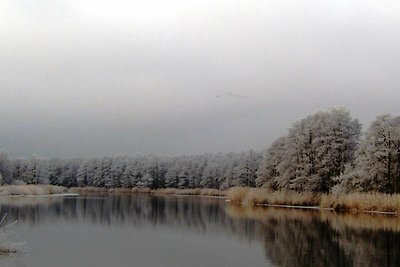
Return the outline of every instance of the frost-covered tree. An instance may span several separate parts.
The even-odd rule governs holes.
[[[344,177],[342,177],[342,182],[344,182],[353,189],[365,191],[379,191],[389,193],[396,193],[400,192],[400,117],[396,117],[386,114],[377,117],[368,130],[365,137],[356,153],[355,169]]]
[[[179,180],[178,173],[175,166],[172,167],[171,166],[167,172],[166,171],[165,178],[165,183],[166,187],[172,188],[176,188],[178,185]]]
[[[3,183],[7,183],[8,184],[12,182],[11,165],[12,164],[9,158],[7,153],[4,151],[0,151],[0,173],[2,176]]]
[[[134,169],[132,165],[127,165],[124,170],[121,176],[121,187],[128,188],[130,188],[137,184],[135,183],[137,182],[135,178],[136,178],[134,174]]]
[[[264,187],[275,190],[279,188],[284,188],[288,186],[289,179],[282,179],[282,182],[278,179],[283,177],[282,176],[279,171],[278,165],[283,161],[283,156],[285,151],[286,137],[282,137],[277,139],[265,153],[260,165],[259,169],[257,173],[256,184],[259,187]]]
[[[361,126],[357,120],[351,118],[350,113],[343,108],[330,110],[326,112],[318,112],[303,119],[297,122],[290,128],[287,136],[274,143],[264,159],[259,173],[258,184],[270,183],[274,187],[278,189],[287,189],[299,191],[309,191],[328,192],[334,184],[332,178],[337,176],[345,171],[345,166],[354,161],[354,153],[357,147]]]
[[[235,169],[233,182],[235,186],[241,186],[254,187],[256,183],[255,184],[257,170],[260,163],[259,159],[260,155],[251,149],[250,151],[241,153],[240,157],[239,158],[238,164]]]
[[[148,187],[153,188],[154,184],[154,179],[150,174],[146,174],[138,181],[137,186],[140,187]]]

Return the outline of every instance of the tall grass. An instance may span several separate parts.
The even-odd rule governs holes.
[[[379,193],[352,193],[340,195],[326,194],[321,194],[309,192],[277,191],[270,191],[265,189],[240,187],[235,187],[230,189],[229,188],[227,195],[231,202],[247,205],[264,205],[295,206],[316,207],[321,208],[332,209],[337,211],[364,212],[379,212],[400,213],[400,194],[396,194],[392,195]]]
[[[211,196],[225,196],[226,192],[221,190],[209,188],[205,188],[201,189],[202,188],[186,189],[166,188],[164,189],[156,189],[151,191],[151,193],[155,194],[159,194],[180,195],[192,195]]]
[[[350,211],[355,212],[359,211],[378,212],[400,213],[400,194],[392,194],[394,195],[379,193],[351,193],[337,196],[331,195],[322,195],[321,198],[320,206],[326,208],[332,208],[338,211]]]
[[[95,187],[72,187],[67,191],[74,193],[84,194],[95,193],[105,193],[109,190],[107,188]]]
[[[167,188],[153,189],[153,190],[147,187],[141,188],[143,187],[125,188],[110,188],[110,189],[98,187],[74,187],[69,189],[69,192],[84,194],[95,193],[122,193],[145,194],[152,194],[175,195],[191,195],[214,196],[225,196],[226,192],[221,190],[208,188],[181,189],[171,188]]]
[[[225,197],[226,195],[226,191],[217,189],[209,188],[203,188],[202,190],[201,188],[201,192],[200,195],[205,196],[216,196]]]
[[[233,203],[244,203],[246,198],[246,197],[251,189],[252,188],[244,187],[233,187],[229,189],[228,188],[227,195],[228,199]]]
[[[0,196],[19,195],[44,195],[59,194],[66,193],[68,189],[66,187],[49,185],[7,185],[5,186],[1,186],[0,189]]]
[[[299,192],[285,192],[277,191],[273,192],[266,189],[256,188],[234,187],[229,189],[227,195],[231,202],[235,203],[239,203],[253,205],[282,205],[305,206],[318,206],[320,199],[320,195],[309,192],[297,193]]]

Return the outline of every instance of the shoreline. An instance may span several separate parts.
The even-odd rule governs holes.
[[[51,194],[29,195],[20,194],[14,195],[4,195],[0,196],[0,199],[7,198],[21,198],[19,197],[26,198],[31,198],[48,197],[68,197],[79,196],[79,194],[75,193],[62,193],[58,194]]]
[[[181,189],[171,188],[156,189],[144,188],[111,188],[89,187],[78,187],[68,188],[59,186],[45,185],[7,185],[5,186],[0,186],[0,199],[5,198],[26,197],[26,198],[49,197],[75,197],[80,195],[101,193],[110,194],[138,194],[182,196],[188,197],[192,196],[223,199],[235,205],[250,206],[296,209],[322,210],[333,211],[337,213],[360,213],[375,214],[400,215],[400,194],[366,193],[351,193],[339,195],[327,194],[321,194],[309,192],[277,191],[270,191],[260,188],[234,187],[227,190],[223,190],[207,188]]]
[[[253,188],[235,187],[228,190],[227,195],[229,200],[233,203],[245,206],[251,206],[306,209],[330,210],[339,213],[362,213],[377,214],[400,215],[400,194],[394,194],[392,195],[380,193],[366,193],[356,192],[338,195],[307,192],[281,191],[270,191],[260,188]]]

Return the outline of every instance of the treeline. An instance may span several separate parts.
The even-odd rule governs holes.
[[[111,157],[87,159],[53,159],[47,160],[34,157],[30,159],[9,159],[6,153],[0,153],[0,172],[2,183],[7,184],[49,184],[70,187],[83,187],[88,186],[112,188],[117,187],[128,188],[132,187],[167,188],[228,188],[234,186],[245,186],[254,187],[258,168],[262,157],[261,153],[251,150],[244,153],[210,154],[191,156],[167,157]]]
[[[0,152],[0,181],[4,184],[48,184],[72,187],[79,186],[116,187],[185,188],[212,188],[225,189],[233,186],[262,187],[274,190],[286,190],[341,193],[352,191],[376,191],[388,193],[398,193],[400,189],[400,118],[387,115],[378,116],[363,136],[361,132],[361,125],[357,119],[353,119],[347,110],[341,108],[313,114],[293,124],[286,135],[278,139],[263,153],[252,150],[240,153],[212,154],[172,157],[128,157],[81,159],[51,159],[47,160],[34,157],[30,159],[10,159],[5,152]]]
[[[257,185],[275,190],[286,190],[343,193],[354,191],[372,191],[388,193],[398,193],[400,189],[400,117],[393,117],[389,115],[378,115],[361,139],[361,125],[358,120],[351,117],[349,112],[342,108],[323,112],[319,112],[309,116],[294,124],[289,130],[287,135],[276,140],[267,151],[263,159],[256,180]]]

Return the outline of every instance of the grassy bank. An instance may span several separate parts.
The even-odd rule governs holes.
[[[226,196],[226,191],[215,189],[206,188],[184,189],[169,188],[161,189],[139,188],[140,187],[128,188],[114,188],[106,189],[108,188],[88,187],[75,187],[69,189],[69,192],[77,193],[81,194],[92,193],[126,193],[137,194],[135,193],[143,194],[147,194],[170,195],[190,195],[213,196]]]
[[[400,195],[396,194],[392,195],[379,193],[353,193],[340,195],[322,194],[308,192],[274,191],[272,192],[265,189],[255,188],[233,187],[227,191],[227,197],[232,203],[248,205],[268,205],[304,207],[314,207],[328,209],[332,209],[337,211],[356,212],[377,212],[400,213]]]
[[[400,194],[364,193],[353,193],[340,195],[326,194],[322,194],[307,192],[275,191],[272,192],[265,189],[257,188],[233,187],[226,191],[207,188],[183,189],[169,188],[163,189],[137,188],[111,188],[111,189],[95,187],[77,187],[69,189],[65,187],[48,185],[9,185],[0,187],[0,196],[31,195],[48,195],[72,193],[82,194],[99,193],[118,193],[141,194],[170,195],[214,196],[217,197],[227,197],[232,203],[250,206],[262,205],[277,206],[309,207],[324,209],[332,209],[337,211],[356,212],[375,212],[400,213]]]
[[[192,195],[211,196],[225,196],[227,192],[220,190],[216,189],[206,188],[200,189],[202,188],[190,189],[182,189],[169,188],[165,189],[162,189],[152,190],[151,193],[156,194],[164,194],[183,195]]]
[[[62,194],[67,193],[68,189],[68,188],[60,186],[44,185],[7,185],[5,186],[0,186],[0,196],[26,195],[45,195]]]

